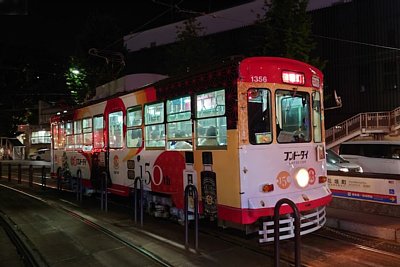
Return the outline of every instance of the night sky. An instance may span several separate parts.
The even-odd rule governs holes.
[[[89,16],[94,13],[106,14],[114,18],[119,25],[127,32],[132,28],[136,28],[143,21],[150,20],[152,16],[158,12],[162,12],[166,7],[160,6],[153,3],[151,1],[142,7],[147,12],[138,13],[138,7],[133,4],[138,1],[121,1],[117,0],[109,1],[48,1],[32,0],[28,2],[28,15],[5,15],[1,16],[1,29],[2,41],[11,44],[21,44],[33,48],[39,47],[51,51],[57,51],[63,54],[71,54],[73,51],[75,37],[81,32]],[[153,7],[152,12],[148,12],[151,6]]]
[[[100,17],[105,16],[110,19],[112,26],[118,29],[119,35],[114,40],[109,40],[111,45],[130,33],[141,31],[182,20],[191,16],[207,13],[241,4],[250,1],[210,0],[206,1],[172,0],[157,1],[102,0],[97,1],[89,0],[0,0],[0,124],[0,135],[5,135],[11,129],[6,129],[7,120],[25,108],[24,103],[33,97],[40,98],[40,94],[47,95],[56,94],[57,89],[43,91],[44,85],[62,79],[65,66],[69,57],[78,54],[77,44],[85,31],[84,29],[91,17],[95,16]],[[29,88],[19,81],[22,77],[31,82]],[[30,81],[37,78],[34,84]],[[106,48],[111,50],[112,46]]]
[[[30,47],[40,47],[49,50],[54,50],[64,54],[73,52],[74,39],[81,31],[89,16],[95,13],[106,14],[115,19],[115,21],[122,30],[124,34],[151,28],[177,21],[187,17],[190,13],[203,12],[209,12],[240,4],[247,1],[212,0],[204,1],[191,1],[187,0],[183,1],[173,0],[156,1],[148,0],[144,1],[114,0],[101,0],[97,1],[89,0],[12,0],[0,0],[0,4],[4,1],[26,1],[27,5],[26,15],[0,15],[0,21],[1,39],[0,43],[19,44],[27,45]],[[182,11],[180,12],[173,8],[173,2]],[[183,12],[186,9],[187,13]],[[63,50],[59,49],[61,46]]]

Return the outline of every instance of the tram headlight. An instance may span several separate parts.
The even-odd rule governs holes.
[[[295,177],[297,184],[302,188],[306,187],[308,185],[309,181],[309,174],[307,170],[303,168],[301,168],[297,170],[294,177]]]

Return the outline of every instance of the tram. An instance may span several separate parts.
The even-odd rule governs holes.
[[[169,77],[150,84],[131,88],[107,97],[95,100],[51,118],[52,142],[52,173],[54,177],[80,177],[86,192],[94,192],[99,190],[103,181],[102,174],[106,176],[107,192],[128,197],[137,186],[134,179],[139,178],[143,184],[144,202],[147,211],[155,216],[181,218],[184,205],[184,193],[187,185],[194,185],[198,191],[201,218],[215,220],[222,226],[240,228],[248,233],[258,230],[264,237],[263,241],[273,241],[273,220],[274,206],[283,197],[295,203],[301,214],[301,234],[312,232],[323,226],[326,220],[325,208],[332,198],[328,185],[325,156],[323,98],[323,74],[316,68],[305,63],[290,59],[270,57],[230,58],[220,64],[174,77]],[[283,204],[280,210],[280,239],[293,237],[292,208]]]

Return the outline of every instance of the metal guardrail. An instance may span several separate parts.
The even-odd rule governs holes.
[[[108,177],[108,173],[105,171],[104,170],[101,174],[101,210],[108,212],[108,183],[107,185]]]
[[[188,184],[185,188],[184,203],[184,212],[185,234],[185,247],[189,249],[189,197],[192,196],[193,198],[194,211],[193,213],[195,225],[195,248],[197,251],[198,247],[198,232],[199,224],[198,219],[199,221],[198,206],[198,192],[196,187],[192,184]]]
[[[143,207],[144,203],[143,194],[143,182],[141,178],[140,177],[136,177],[134,181],[133,195],[134,199],[134,209],[133,207],[134,215],[134,222],[137,223],[137,210],[139,204],[140,214],[140,220],[142,228],[143,226]],[[137,187],[137,183],[139,183],[139,187]],[[138,199],[139,197],[139,201]]]
[[[362,134],[372,133],[379,134],[386,134],[400,129],[400,106],[392,111],[384,112],[375,112],[361,113],[356,115],[337,125],[326,130],[326,138],[325,138],[328,149],[329,148]]]
[[[46,189],[47,184],[47,180],[49,177],[50,169],[50,165],[45,163],[44,165],[40,165],[36,162],[24,161],[16,161],[8,160],[6,161],[0,161],[0,179],[6,177],[9,183],[13,179],[17,179],[18,184],[22,183],[22,177],[27,178],[29,183],[29,187],[33,187],[34,174],[36,173],[36,177],[40,177],[37,182],[41,185],[43,190]]]

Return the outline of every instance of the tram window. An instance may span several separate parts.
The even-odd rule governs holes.
[[[184,97],[183,97],[171,100],[167,100],[166,104],[167,114],[167,121],[170,122],[176,121],[189,120],[191,117],[191,100],[190,96],[186,96]]]
[[[103,116],[96,116],[94,117],[93,118],[93,144],[94,148],[103,148],[104,146],[104,134],[103,136],[104,128],[104,120]]]
[[[135,129],[131,129],[127,130],[127,147],[131,147],[129,148],[135,147],[133,148],[141,147],[142,145],[142,130],[141,128],[137,128]]]
[[[198,148],[205,147],[217,147],[226,146],[227,142],[227,129],[226,116],[222,117],[217,117],[197,120],[196,127],[196,144]]]
[[[140,105],[128,109],[127,112],[127,127],[140,126],[142,125],[142,108]]]
[[[320,93],[318,92],[314,92],[312,96],[313,98],[312,106],[313,118],[313,126],[314,142],[322,142],[322,123],[321,104],[321,100]]]
[[[280,126],[280,131],[277,140],[281,143],[288,143],[307,142],[311,141],[310,120],[311,122],[310,107],[310,97],[308,93],[289,90],[277,90],[276,95],[276,110],[277,120]]]
[[[72,122],[68,122],[65,124],[66,140],[66,149],[67,149],[71,150],[74,149],[74,139],[73,130],[73,126]]]
[[[156,124],[165,122],[164,121],[164,103],[162,102],[158,103],[157,103],[145,105],[145,125]]]
[[[134,107],[128,108],[127,113],[127,133],[126,137],[127,147],[141,147],[142,145],[142,127],[141,129],[142,121],[142,107],[139,105]]]
[[[82,148],[83,142],[82,125],[82,120],[76,120],[78,121],[74,121],[74,137],[75,149],[79,149]]]
[[[223,89],[221,90],[214,91],[203,94],[201,94],[196,96],[196,118],[202,118],[216,116],[221,116],[225,114],[225,90]]]
[[[86,118],[82,120],[83,136],[83,145],[88,146],[88,145],[92,145],[92,119],[90,118]]]
[[[65,128],[64,123],[61,123],[59,124],[58,137],[59,135],[58,140],[59,140],[58,147],[60,149],[64,149],[66,144],[65,143]]]
[[[58,124],[53,124],[51,125],[52,129],[53,145],[54,149],[59,149],[59,129]]]
[[[145,135],[146,133],[145,143],[146,147],[151,148],[165,148],[165,128],[164,124],[157,124],[155,125],[150,125],[145,127]]]
[[[65,131],[66,135],[71,135],[73,132],[72,122],[67,122],[65,125]]]
[[[271,94],[269,90],[265,89],[255,89],[253,88],[248,90],[248,125],[249,139],[251,144],[267,144],[272,142],[271,127]]]
[[[192,150],[192,123],[191,119],[186,121],[175,122],[169,123],[167,125],[167,145],[168,149],[175,150]]]
[[[109,130],[108,128],[109,135],[109,142],[110,148],[121,148],[123,145],[123,113],[122,111],[118,111],[109,114]]]

